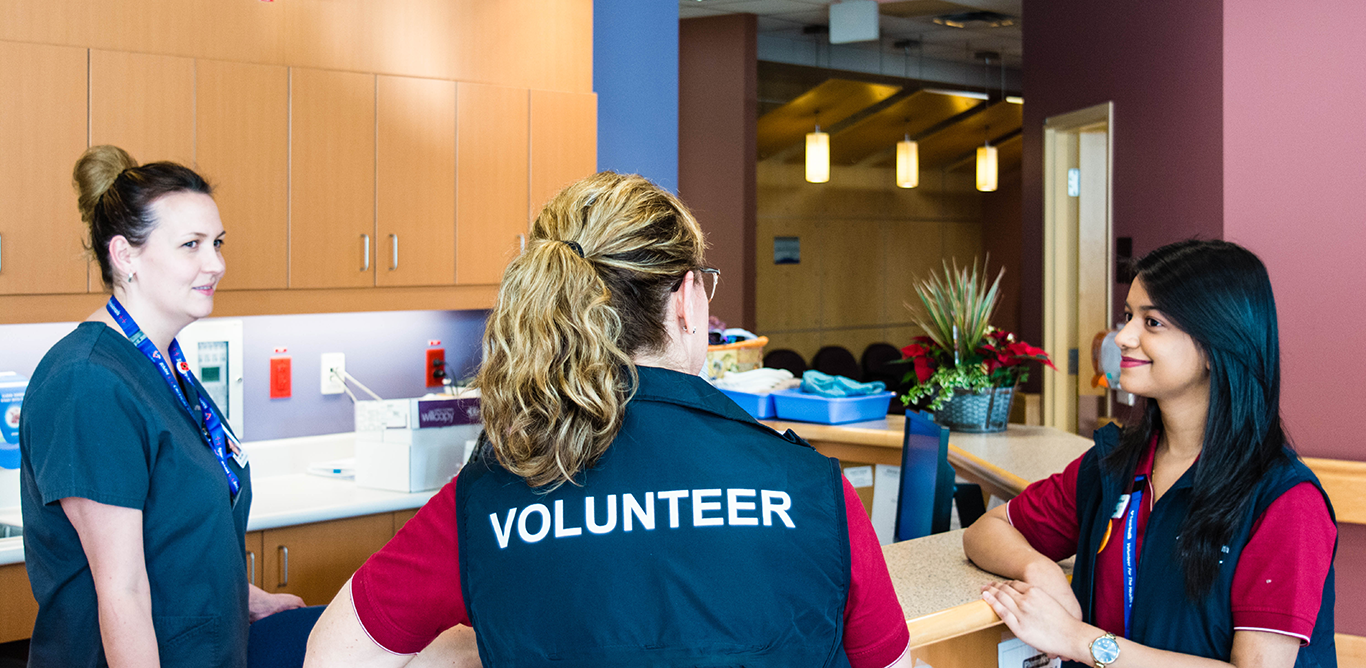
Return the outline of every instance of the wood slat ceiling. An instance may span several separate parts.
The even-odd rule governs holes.
[[[839,79],[830,79],[760,118],[756,130],[760,160],[803,141],[806,134],[812,131],[817,121],[818,110],[821,128],[829,128],[861,111],[886,100],[901,90],[899,86]]]
[[[1022,128],[1022,105],[1001,101],[919,141],[920,166],[922,171],[950,166],[980,145],[989,137],[993,140],[1010,134]],[[891,165],[894,158],[894,152],[889,151],[885,158],[872,164],[878,166]],[[835,139],[832,137],[832,152]]]
[[[981,104],[978,100],[960,96],[937,93],[921,90],[859,121],[831,136],[831,159],[833,164],[854,164],[893,146],[907,135],[914,139],[921,139],[920,135],[949,119]]]

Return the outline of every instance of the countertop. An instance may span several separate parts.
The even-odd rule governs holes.
[[[884,546],[884,555],[892,582],[912,635],[911,646],[918,646],[995,624],[1000,620],[980,598],[981,586],[1005,579],[979,569],[966,558],[962,546],[962,529]],[[1072,558],[1060,563],[1065,573],[1072,574]]]
[[[253,499],[247,530],[254,531],[422,507],[438,490],[408,493],[361,488],[349,480],[316,476],[305,473],[308,463],[354,456],[354,433],[347,433],[242,444],[251,459]],[[22,537],[0,539],[0,565],[24,562]],[[22,525],[20,508],[0,508],[0,523]]]

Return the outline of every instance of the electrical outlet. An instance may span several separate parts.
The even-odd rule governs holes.
[[[428,348],[426,353],[425,386],[429,388],[443,386],[443,381],[446,376],[444,353],[444,348]]]
[[[345,390],[344,380],[345,374],[345,353],[323,353],[321,357],[321,393],[325,395],[330,394],[342,394]]]

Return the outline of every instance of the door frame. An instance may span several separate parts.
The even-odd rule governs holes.
[[[1043,345],[1060,371],[1045,373],[1043,380],[1043,424],[1072,433],[1077,432],[1078,388],[1089,387],[1090,370],[1089,347],[1081,346],[1079,327],[1079,258],[1085,254],[1100,253],[1104,260],[1104,270],[1107,277],[1104,293],[1105,327],[1113,310],[1113,282],[1115,273],[1113,249],[1113,166],[1114,106],[1113,101],[1046,118],[1044,124],[1044,221],[1043,238],[1044,262]],[[1068,170],[1079,165],[1079,140],[1082,133],[1105,132],[1105,157],[1103,227],[1082,232],[1078,198],[1068,196]],[[1070,372],[1069,356],[1077,350],[1076,374]],[[1104,248],[1098,248],[1098,240],[1104,240]],[[1090,179],[1082,175],[1083,186]],[[1095,225],[1102,221],[1092,220],[1088,225]],[[1088,340],[1092,332],[1084,332]],[[1081,248],[1085,239],[1088,248]]]

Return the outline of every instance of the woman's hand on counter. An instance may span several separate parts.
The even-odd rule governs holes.
[[[306,603],[299,597],[292,594],[271,594],[253,585],[249,585],[249,593],[248,604],[250,621],[255,622],[270,615],[287,610],[304,607]]]
[[[1093,635],[1088,632],[1092,627],[1080,621],[1080,614],[1075,614],[1043,588],[1019,580],[1002,583],[994,583],[983,587],[982,597],[1018,638],[1049,656],[1090,663],[1089,642],[1104,632],[1098,631]],[[1078,653],[1079,643],[1084,643],[1085,652]],[[1075,606],[1075,596],[1070,599]]]
[[[1006,506],[1002,505],[990,510],[969,527],[963,534],[964,551],[970,560],[984,570],[1040,587],[1059,603],[1076,619],[1082,619],[1082,610],[1061,567],[1054,561],[1033,548],[1020,532],[1011,525]]]

